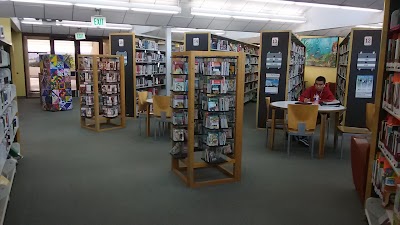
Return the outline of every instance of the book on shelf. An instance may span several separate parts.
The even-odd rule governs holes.
[[[205,119],[204,126],[209,129],[219,129],[220,127],[220,120],[219,116],[214,114],[208,113],[205,114]]]
[[[184,133],[188,131],[184,129],[179,129],[173,128],[171,134],[172,132],[172,137],[173,141],[185,141],[185,136],[186,136],[188,135],[184,135],[186,134]]]
[[[206,138],[205,140],[207,145],[210,146],[218,146],[219,144],[219,132],[216,132],[212,131],[214,132],[209,132],[206,134]]]
[[[180,92],[184,91],[188,91],[188,79],[187,81],[186,76],[174,76],[172,79],[172,85],[173,83],[172,91]]]
[[[183,112],[185,111],[178,112],[174,111],[172,115],[172,121],[173,125],[187,125],[188,123],[188,112]]]
[[[188,74],[188,63],[184,61],[173,61],[173,69],[172,74]]]
[[[396,189],[396,185],[399,181],[396,174],[391,166],[389,162],[381,153],[377,153],[373,166],[373,177],[372,182],[378,193],[381,197],[382,201],[382,207],[392,208],[395,202]]]
[[[399,145],[400,139],[400,121],[395,118],[391,115],[387,115],[386,119],[382,121],[381,122],[380,130],[379,135],[379,141],[383,143],[385,147],[389,152],[396,160],[396,161],[400,161],[400,143]]]
[[[172,102],[173,109],[174,108],[188,108],[188,102],[187,95],[173,95]]]

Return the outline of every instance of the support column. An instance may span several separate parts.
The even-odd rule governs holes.
[[[170,94],[171,82],[171,64],[172,46],[172,41],[171,32],[171,28],[166,28],[166,33],[165,37],[166,37],[165,41],[166,49],[166,53],[165,57],[166,61],[166,86],[167,96],[171,95]]]

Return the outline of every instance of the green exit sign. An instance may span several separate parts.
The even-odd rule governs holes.
[[[84,32],[79,32],[75,33],[75,39],[78,40],[85,40],[86,39],[85,34]]]
[[[91,18],[91,22],[93,26],[100,27],[102,27],[106,26],[106,17],[98,16],[92,16]]]

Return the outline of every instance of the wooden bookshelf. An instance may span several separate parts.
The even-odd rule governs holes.
[[[261,52],[259,72],[259,82],[257,102],[256,123],[257,128],[266,128],[266,120],[267,110],[265,98],[270,96],[271,102],[280,101],[286,101],[297,100],[305,87],[304,79],[305,69],[305,56],[306,48],[302,42],[290,31],[263,31],[260,35],[260,48]],[[283,112],[276,112],[276,118],[283,119]],[[273,80],[276,80],[276,85],[272,87],[274,84]],[[272,85],[266,88],[266,83]],[[267,74],[269,83],[267,82]]]
[[[339,45],[339,59],[337,63],[336,97],[347,109],[345,113],[343,114],[342,125],[353,127],[366,127],[365,120],[366,104],[375,102],[374,101],[377,75],[378,71],[378,67],[381,37],[381,29],[368,29],[354,28]],[[366,91],[369,87],[370,92]],[[371,38],[372,42],[368,42]],[[364,85],[368,88],[363,87]],[[365,81],[369,83],[364,83]]]
[[[198,187],[239,181],[241,177],[243,111],[244,89],[244,60],[245,54],[236,52],[188,51],[186,52],[172,53],[172,75],[171,106],[173,110],[171,136],[172,141],[171,158],[171,170],[181,178],[188,187]],[[207,70],[200,69],[202,65],[208,65],[210,58],[220,61],[229,62],[229,76],[227,70],[222,70],[227,65],[221,63],[221,74],[212,74]],[[218,123],[222,121],[222,114],[227,120],[227,127],[222,123],[216,127],[210,128],[209,121],[217,115]],[[228,100],[230,104],[217,104],[219,108],[209,108],[211,99]],[[209,144],[209,136],[214,134],[218,131],[218,144]],[[222,92],[222,83],[217,82],[218,91],[210,84],[221,80],[230,84]],[[209,170],[221,171],[220,176]],[[229,130],[231,137],[224,131]],[[227,135],[224,139],[221,133]],[[222,105],[226,108],[222,112]],[[177,116],[183,113],[182,117]],[[178,118],[187,118],[182,120]]]
[[[382,185],[376,180],[384,180],[399,176],[399,159],[395,156],[399,153],[393,150],[393,146],[399,144],[399,140],[393,136],[398,132],[398,119],[396,107],[398,108],[399,99],[400,95],[398,87],[398,81],[390,79],[395,76],[393,71],[398,64],[399,60],[400,46],[396,46],[396,41],[391,41],[400,38],[400,31],[396,27],[391,25],[391,16],[394,11],[400,9],[400,2],[396,0],[385,0],[384,13],[384,19],[380,45],[378,73],[376,83],[375,104],[375,120],[373,124],[370,150],[368,168],[366,187],[366,199],[373,195],[381,197],[385,200],[390,193],[396,190],[389,185],[382,191]],[[386,165],[393,168],[392,174],[387,173],[378,175],[377,171],[381,170],[381,165]],[[394,88],[396,86],[396,92],[392,92],[390,87]],[[400,24],[399,22],[394,22],[394,26]],[[394,141],[386,142],[390,139]],[[387,190],[388,186],[391,190]],[[388,123],[387,119],[391,120]]]
[[[96,131],[98,132],[122,128],[125,128],[125,103],[125,88],[124,57],[115,55],[78,55],[78,73],[80,98],[81,120],[81,127]]]
[[[11,63],[12,44],[4,40],[0,40],[0,53],[3,57],[0,57],[0,77],[1,81],[0,90],[0,94],[2,97],[0,100],[0,137],[1,141],[0,148],[0,170],[2,179],[8,183],[0,186],[0,224],[4,223],[6,212],[10,199],[10,195],[16,172],[17,159],[10,153],[11,151],[20,153],[20,141],[19,116],[17,100],[16,87],[13,83],[12,75],[11,72],[13,67]]]
[[[259,46],[257,45],[244,42],[213,34],[208,32],[201,33],[193,32],[186,32],[184,38],[186,51],[196,51],[231,52],[244,52],[246,56],[245,60],[244,99],[244,103],[256,100],[258,87],[259,57]]]

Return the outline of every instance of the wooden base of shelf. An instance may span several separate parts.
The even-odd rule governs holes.
[[[99,122],[98,126],[96,126],[96,122],[94,118],[89,118],[81,117],[81,127],[84,128],[98,132],[113,130],[118,129],[125,128],[125,125],[124,118],[120,116],[119,116],[115,118],[101,118]]]
[[[195,162],[193,165],[193,172],[192,181],[188,175],[189,171],[187,159],[177,159],[172,156],[172,166],[171,170],[180,178],[181,178],[186,185],[191,188],[195,188],[204,186],[222,184],[226,183],[230,183],[239,181],[238,176],[235,176],[234,169],[232,170],[225,168],[224,165],[231,165],[235,166],[235,160],[230,158],[225,162],[217,164],[211,164],[203,161],[201,162]],[[214,168],[223,174],[226,177],[209,180],[201,181],[196,181],[195,176],[197,171],[207,168]]]

